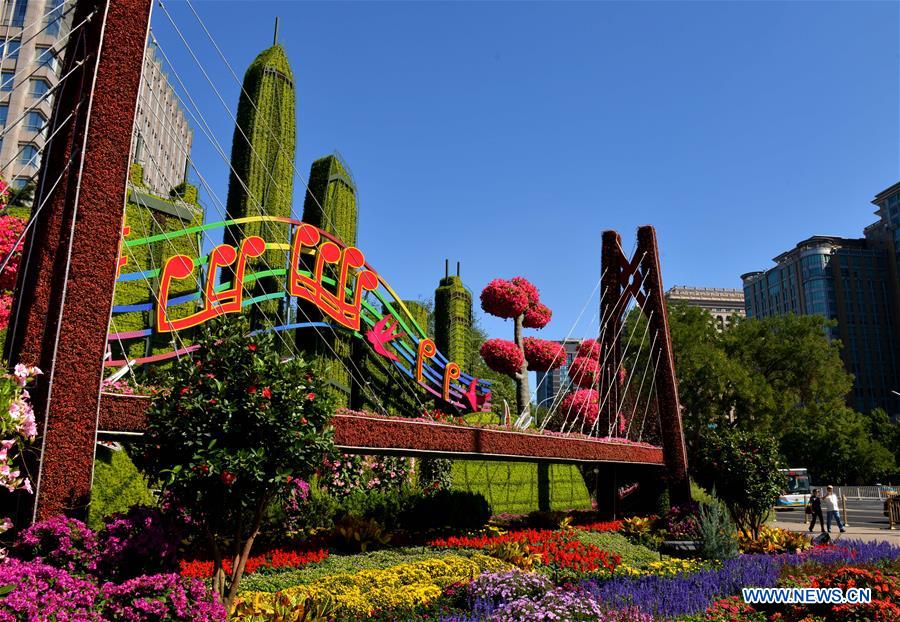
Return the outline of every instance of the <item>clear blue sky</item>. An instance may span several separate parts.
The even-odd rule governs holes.
[[[312,160],[338,149],[352,168],[360,196],[360,245],[373,265],[406,298],[430,296],[443,272],[444,257],[462,261],[462,275],[475,296],[492,277],[526,276],[537,285],[555,317],[541,337],[565,337],[599,277],[601,231],[619,229],[629,251],[637,225],[655,224],[660,238],[664,283],[740,288],[739,274],[771,265],[771,258],[814,233],[856,236],[874,219],[871,197],[900,179],[900,54],[900,13],[897,2],[495,3],[344,3],[199,1],[196,8],[240,76],[258,52],[271,45],[274,17],[281,16],[281,40],[291,60],[297,87],[297,167],[305,180]],[[183,1],[165,3],[230,108],[223,108],[160,8],[154,9],[153,30],[228,154],[239,88]],[[227,167],[195,124],[194,161],[223,199],[227,188]],[[482,323],[494,336],[511,337],[511,326],[488,316]],[[302,209],[303,187],[295,181],[295,209]],[[575,335],[591,334],[585,317]],[[596,315],[596,298],[586,315]]]

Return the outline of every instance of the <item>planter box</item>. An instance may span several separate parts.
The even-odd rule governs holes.
[[[519,432],[515,431],[461,426],[413,419],[371,417],[351,415],[336,415],[333,419],[336,445],[342,450],[353,453],[362,453],[510,461],[585,462],[610,462],[663,466],[662,448],[573,436],[567,437]],[[139,433],[144,427],[144,414],[150,399],[143,396],[130,396],[102,393],[101,400],[99,430],[108,433]]]

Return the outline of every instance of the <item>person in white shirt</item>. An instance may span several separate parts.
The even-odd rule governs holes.
[[[839,501],[838,497],[835,493],[832,484],[827,487],[827,493],[822,502],[825,513],[827,529],[830,534],[832,521],[835,521],[841,533],[846,532],[840,515],[839,508]]]

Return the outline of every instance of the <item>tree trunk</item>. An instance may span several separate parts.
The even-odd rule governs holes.
[[[522,366],[518,374],[514,378],[517,390],[517,414],[520,416],[529,412],[530,408],[530,396],[527,361],[524,361]],[[514,319],[514,342],[523,354],[523,361],[524,359],[524,349],[522,333],[524,315],[521,314]]]
[[[515,378],[517,393],[517,412],[519,416],[526,416],[530,411],[530,392],[527,360],[524,361],[522,367]],[[537,467],[538,509],[542,511],[550,511],[550,481],[549,464],[545,462],[538,462]],[[514,342],[524,356],[524,344],[522,335],[524,315],[522,313],[514,319]]]

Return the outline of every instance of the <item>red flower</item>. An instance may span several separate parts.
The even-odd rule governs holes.
[[[494,279],[484,289],[481,294],[481,301],[482,309],[492,315],[503,318],[513,318],[525,312],[530,303],[527,292],[513,282],[502,279]]]
[[[257,348],[256,344],[250,343],[252,344],[248,344],[247,349],[250,351],[256,351],[257,349]]]
[[[271,398],[272,394],[270,389],[268,388],[270,387],[264,387],[261,393],[264,398]]]
[[[539,291],[532,283],[523,277],[518,276],[511,279],[511,283],[518,287],[526,296],[530,305],[535,305],[540,304]]]
[[[545,372],[559,367],[565,362],[566,358],[565,348],[560,344],[555,342],[529,337],[523,339],[524,353],[530,370]]]
[[[480,354],[489,368],[495,371],[506,375],[513,376],[520,371],[525,361],[522,351],[512,342],[500,339],[490,339],[483,343],[480,350]]]
[[[217,402],[218,401],[214,398],[210,398],[212,399],[208,400],[208,404],[213,405],[215,405]]]
[[[560,403],[561,412],[565,413],[566,419],[575,418],[581,419],[585,423],[592,426],[599,415],[599,405],[600,397],[598,391],[591,389],[580,389],[566,395]]]
[[[234,482],[236,480],[236,476],[232,473],[226,470],[223,470],[220,477],[221,481],[227,486],[231,486]]]
[[[523,320],[523,326],[527,328],[532,328],[539,329],[545,327],[551,319],[552,315],[552,311],[545,305],[541,303],[536,303],[529,307],[525,312]]]
[[[257,388],[254,384],[254,386],[250,386],[247,391],[249,395],[250,394],[254,394],[257,392]]]
[[[589,339],[581,342],[578,347],[576,354],[576,357],[582,357],[599,360],[601,353],[601,347],[600,343],[593,339]]]
[[[314,400],[316,396],[317,395],[313,392],[311,392],[307,394],[306,399],[310,401]]]
[[[184,387],[180,390],[179,394],[182,395],[182,396],[187,394],[190,393],[190,388],[188,387]]]
[[[598,385],[600,374],[600,366],[597,360],[591,358],[581,357],[576,357],[569,366],[568,375],[577,386],[584,389],[589,389]]]
[[[301,425],[307,425],[308,423],[308,422],[307,418],[303,417],[302,417],[300,421]]]

